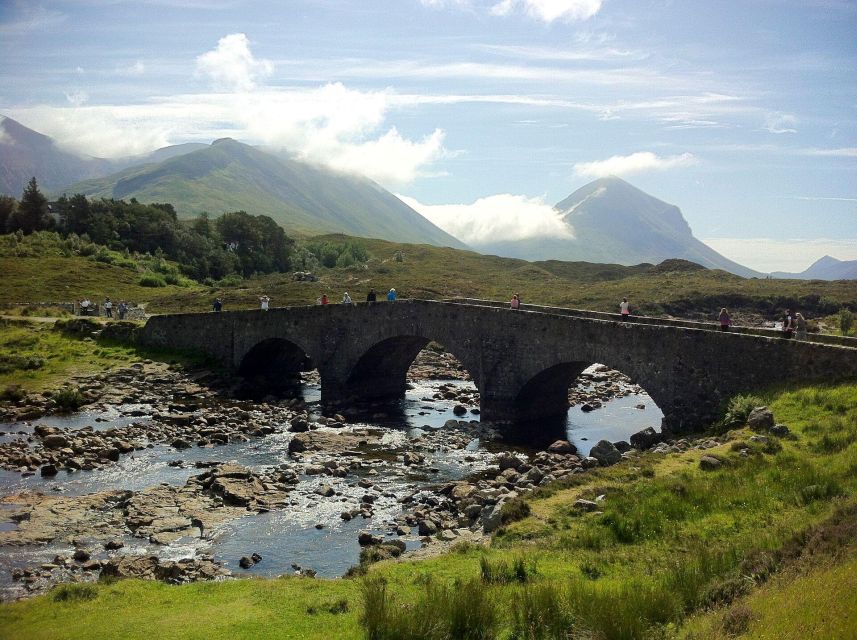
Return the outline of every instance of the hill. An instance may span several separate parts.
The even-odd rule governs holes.
[[[816,280],[834,280],[857,279],[857,260],[845,261],[841,261],[830,256],[826,255],[814,263],[804,271],[799,273],[779,272],[774,272],[770,275],[775,278],[786,278]]]
[[[474,245],[478,250],[506,256],[530,259],[548,259],[631,265],[645,262],[658,263],[671,258],[684,259],[709,268],[720,269],[746,277],[757,277],[761,274],[727,259],[694,237],[679,208],[657,199],[615,176],[594,181],[577,190],[555,206],[573,232],[574,238],[539,238]]]
[[[95,197],[126,199],[135,198],[141,202],[171,202],[181,217],[194,217],[203,212],[214,214],[240,210],[267,215],[289,230],[307,234],[323,232],[341,232],[356,236],[375,237],[405,242],[419,242],[463,248],[463,244],[431,223],[379,185],[363,177],[339,173],[296,160],[282,159],[229,138],[215,141],[209,146],[155,163],[132,167],[111,176],[70,185],[65,191]]]

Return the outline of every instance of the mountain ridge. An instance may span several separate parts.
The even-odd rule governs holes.
[[[842,280],[857,279],[857,260],[843,261],[826,255],[815,262],[802,272],[796,273],[776,271],[771,273],[771,277],[775,278],[784,279],[823,280]]]

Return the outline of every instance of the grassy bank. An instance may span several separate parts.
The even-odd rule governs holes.
[[[347,290],[355,300],[362,300],[371,287],[382,293],[395,286],[401,296],[431,299],[460,296],[507,300],[517,291],[525,302],[615,311],[621,297],[628,296],[636,312],[714,319],[722,306],[730,309],[739,323],[743,317],[778,317],[786,307],[798,308],[811,317],[827,316],[843,306],[857,310],[857,281],[749,280],[719,271],[710,271],[678,260],[659,265],[626,266],[553,261],[531,262],[426,245],[413,245],[335,235],[318,239],[335,244],[357,242],[370,255],[367,263],[345,268],[316,268],[317,282],[295,281],[290,274],[273,274],[244,280],[233,278],[208,287],[176,276],[176,264],[150,258],[133,258],[105,250],[86,257],[65,255],[61,246],[47,238],[0,244],[0,267],[5,276],[0,288],[0,302],[68,302],[86,296],[96,301],[108,297],[146,304],[150,313],[208,310],[215,296],[223,297],[227,309],[255,308],[262,293],[272,297],[274,306],[310,304],[324,292],[336,303]],[[140,285],[146,277],[163,278],[165,286],[147,287]]]
[[[775,391],[766,398],[777,419],[791,427],[794,437],[757,439],[745,428],[731,432],[728,440],[716,448],[679,454],[645,454],[616,466],[578,475],[542,489],[527,499],[530,515],[501,528],[490,549],[462,545],[452,553],[421,562],[385,562],[373,566],[365,579],[325,580],[288,579],[236,581],[175,587],[131,581],[82,587],[0,607],[0,636],[22,638],[147,638],[153,636],[176,638],[502,638],[709,639],[744,633],[760,637],[803,638],[811,627],[819,637],[857,637],[853,589],[857,508],[857,384]],[[578,498],[598,500],[599,512],[585,513],[573,507]],[[703,471],[698,462],[703,455],[715,455],[723,464],[715,471]],[[816,609],[821,605],[844,614],[824,617]]]

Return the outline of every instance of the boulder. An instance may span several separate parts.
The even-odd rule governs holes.
[[[300,418],[295,418],[291,420],[288,431],[296,433],[301,433],[309,431],[309,426],[307,420]]]
[[[178,449],[186,449],[192,447],[191,443],[186,440],[182,438],[178,438],[171,443],[171,447]]]
[[[577,452],[576,446],[566,440],[557,440],[548,447],[547,451],[551,453],[564,455],[571,454],[576,454]]]
[[[502,523],[502,514],[501,514],[504,501],[500,500],[497,504],[487,506],[483,509],[482,513],[483,531],[486,533],[491,533],[498,529]]]
[[[773,413],[765,406],[754,408],[750,413],[747,419],[748,426],[753,430],[761,431],[762,430],[768,430],[774,426],[774,418]]]
[[[288,447],[289,453],[302,452],[306,451],[308,448],[308,439],[305,434],[298,434],[290,440]]]
[[[621,453],[625,453],[631,451],[632,447],[627,441],[618,441],[613,443],[616,449]]]
[[[701,458],[699,462],[699,466],[701,470],[708,471],[713,471],[721,468],[723,464],[722,461],[717,458],[712,456],[706,455]]]
[[[573,504],[573,508],[579,511],[586,512],[590,512],[598,510],[598,504],[593,501],[582,499],[577,499]]]
[[[649,449],[660,441],[661,435],[652,427],[646,427],[646,428],[631,435],[630,438],[630,444],[632,447],[642,451]]]
[[[403,463],[405,466],[422,465],[424,462],[424,457],[416,452],[411,452],[409,451],[404,454],[403,459]]]
[[[458,416],[465,415],[467,412],[467,408],[462,405],[458,404],[453,407],[453,413]]]
[[[383,542],[383,538],[372,534],[371,532],[361,531],[358,536],[358,544],[361,546],[373,546],[381,544]]]
[[[44,437],[42,441],[46,449],[60,449],[70,447],[70,442],[67,437],[61,434],[49,434]]]
[[[606,440],[601,440],[590,450],[590,456],[596,459],[601,466],[610,466],[620,461],[622,456],[619,450],[610,442]]]
[[[335,491],[330,485],[326,484],[322,484],[316,489],[314,493],[321,496],[326,497],[331,497],[335,495]]]
[[[54,464],[46,464],[41,467],[40,472],[41,477],[49,477],[56,476],[58,472],[57,466]]]
[[[510,468],[517,469],[522,465],[523,461],[514,454],[508,452],[504,452],[499,455],[497,460],[500,472]]]
[[[770,433],[776,436],[781,437],[787,437],[790,433],[790,429],[786,425],[782,424],[777,424],[770,428]]]
[[[438,530],[437,525],[431,520],[426,518],[419,521],[418,526],[418,531],[419,535],[424,536],[428,536],[435,535]]]

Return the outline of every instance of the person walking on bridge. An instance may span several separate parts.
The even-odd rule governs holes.
[[[623,297],[623,299],[619,306],[620,306],[620,313],[623,320],[628,320],[630,315],[630,306],[627,297]]]
[[[795,315],[794,325],[795,327],[795,339],[804,341],[807,340],[807,323],[805,319],[801,313],[797,312]]]
[[[722,308],[719,317],[720,331],[728,331],[732,323],[731,318],[726,308]]]
[[[366,301],[369,303],[374,303],[377,299],[377,295],[374,289],[372,287],[367,295]]]
[[[519,310],[520,308],[520,298],[518,294],[514,294],[510,302],[510,308],[513,310]]]
[[[270,298],[266,295],[264,295],[259,298],[260,302],[260,309],[263,311],[268,311],[269,309]]]
[[[329,304],[329,300],[327,294],[325,293],[321,295],[320,302],[321,305],[325,305]]]
[[[395,289],[396,288],[391,288],[387,295],[387,300],[392,302],[397,300],[397,293]]]
[[[223,304],[221,298],[217,297],[213,303],[213,311],[216,312],[221,312]]]
[[[342,304],[349,305],[353,304],[353,302],[348,292],[345,292],[345,293],[342,300]]]

